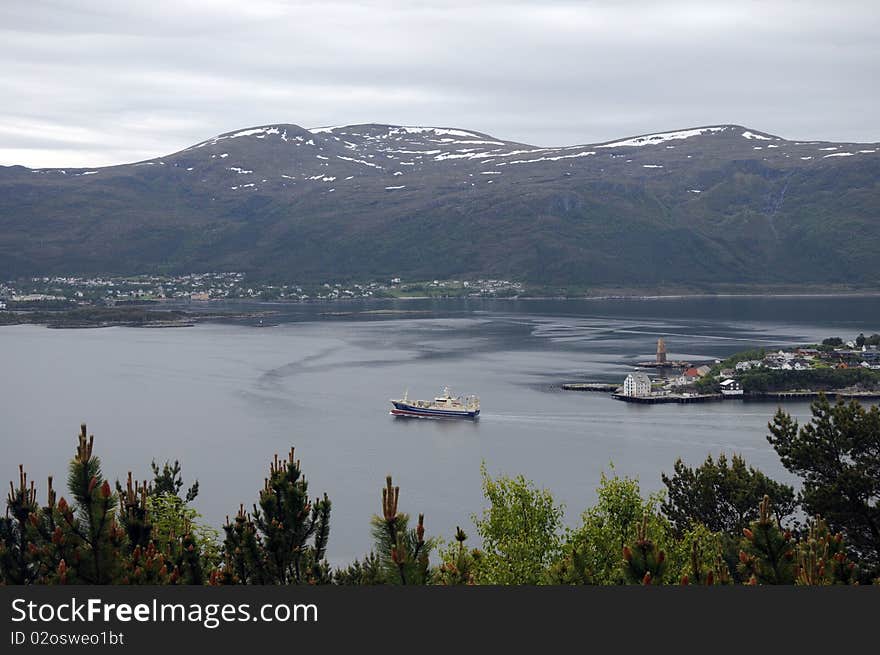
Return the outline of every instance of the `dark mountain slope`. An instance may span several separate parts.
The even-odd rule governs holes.
[[[711,287],[722,284],[872,284],[880,279],[875,254],[880,251],[880,159],[877,145],[795,142],[734,125],[711,126],[584,146],[543,148],[498,140],[485,134],[455,129],[365,125],[307,130],[294,125],[274,125],[224,134],[169,156],[134,164],[88,170],[0,168],[0,275],[217,270],[243,270],[257,277],[307,281],[343,278],[493,276],[550,284]]]

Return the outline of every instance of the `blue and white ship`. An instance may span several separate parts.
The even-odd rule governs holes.
[[[393,416],[404,417],[427,418],[457,418],[476,419],[480,413],[480,402],[478,397],[474,395],[462,397],[453,397],[448,387],[445,387],[443,393],[432,401],[422,400],[408,400],[408,390],[402,399],[391,399],[393,407],[390,412]]]

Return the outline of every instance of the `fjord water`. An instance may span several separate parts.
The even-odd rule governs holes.
[[[776,403],[733,401],[692,405],[630,405],[598,393],[562,392],[557,384],[566,380],[621,381],[634,362],[652,359],[658,336],[665,338],[670,359],[706,360],[754,347],[813,342],[832,335],[847,337],[880,331],[880,300],[876,297],[718,297],[627,300],[555,301],[418,300],[258,306],[278,312],[258,327],[255,320],[206,323],[187,329],[116,329],[53,330],[32,325],[0,328],[0,449],[0,477],[16,480],[19,462],[37,482],[42,503],[49,473],[62,488],[80,422],[87,422],[107,477],[123,479],[130,469],[137,478],[148,478],[150,460],[180,459],[186,481],[198,478],[201,490],[195,506],[218,529],[226,516],[255,502],[271,457],[295,446],[313,495],[327,491],[333,503],[329,555],[332,563],[344,563],[369,551],[369,517],[379,510],[380,490],[388,473],[401,488],[401,510],[413,515],[424,511],[429,534],[451,538],[457,524],[473,535],[471,515],[481,510],[480,465],[484,461],[491,474],[524,474],[566,504],[566,519],[572,525],[593,501],[602,470],[639,477],[645,491],[661,488],[660,471],[670,471],[677,456],[694,465],[710,454],[738,453],[773,477],[792,482],[764,437]],[[484,411],[477,422],[394,419],[387,399],[409,392],[411,398],[431,398],[447,384],[457,393],[479,393]],[[785,404],[801,421],[810,414],[808,403]]]

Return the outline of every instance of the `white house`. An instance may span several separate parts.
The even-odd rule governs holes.
[[[722,395],[729,396],[743,396],[743,390],[741,384],[737,380],[731,379],[726,379],[720,383],[721,391]]]
[[[636,372],[628,375],[624,381],[623,386],[623,395],[628,396],[646,396],[651,394],[651,384],[650,380],[646,374],[640,372]]]

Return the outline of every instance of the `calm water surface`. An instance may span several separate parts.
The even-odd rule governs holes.
[[[479,467],[484,460],[492,474],[524,474],[565,502],[570,524],[593,500],[600,473],[610,469],[639,478],[646,491],[661,488],[660,471],[669,471],[677,456],[694,465],[710,454],[737,452],[772,476],[790,481],[764,437],[775,404],[736,401],[687,406],[637,406],[614,401],[608,395],[558,391],[557,382],[584,380],[621,381],[635,361],[652,358],[658,336],[665,338],[671,359],[718,358],[746,348],[814,341],[833,335],[848,337],[880,331],[880,298],[831,297],[827,298],[730,298],[586,301],[407,301],[270,307],[280,313],[262,328],[243,322],[212,323],[186,329],[134,329],[52,330],[32,325],[0,328],[0,479],[15,479],[20,462],[44,490],[48,473],[64,481],[80,423],[87,421],[108,478],[148,477],[150,460],[180,459],[186,480],[198,477],[201,491],[195,506],[217,527],[243,503],[249,507],[256,499],[272,455],[295,446],[314,495],[326,491],[333,502],[329,555],[334,564],[348,561],[369,551],[369,517],[379,510],[379,492],[387,473],[401,486],[401,511],[425,513],[429,533],[450,538],[457,524],[473,535],[470,515],[482,508]],[[458,393],[479,393],[484,411],[477,423],[394,419],[387,400],[409,390],[410,397],[432,397],[446,384]],[[786,409],[802,419],[809,414],[807,403],[788,403]]]

